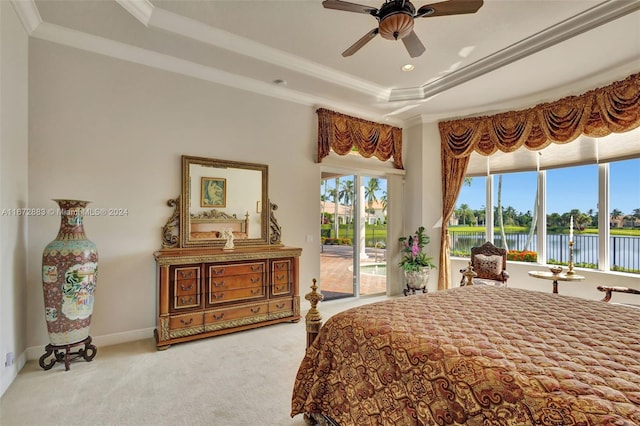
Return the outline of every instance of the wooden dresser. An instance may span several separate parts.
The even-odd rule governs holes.
[[[218,248],[163,249],[154,253],[157,266],[158,292],[158,306],[157,327],[155,333],[157,349],[166,349],[172,344],[284,322],[296,322],[300,320],[299,278],[299,257],[302,249],[283,246],[237,247],[229,251]]]

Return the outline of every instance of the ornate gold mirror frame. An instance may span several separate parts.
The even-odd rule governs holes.
[[[162,232],[163,248],[224,247],[226,240],[223,235],[227,231],[233,233],[235,246],[280,245],[281,229],[272,213],[277,209],[277,205],[271,203],[268,197],[268,165],[230,161],[182,155],[182,191],[178,198],[168,200],[167,204],[174,208],[174,212],[165,225]]]

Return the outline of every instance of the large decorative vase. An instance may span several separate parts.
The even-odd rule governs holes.
[[[46,370],[50,369],[56,362],[64,362],[67,371],[71,360],[81,357],[88,361],[92,360],[97,350],[91,343],[89,331],[94,302],[94,296],[97,280],[98,256],[96,245],[86,238],[83,223],[83,217],[88,201],[70,200],[53,200],[58,203],[61,222],[57,237],[47,245],[43,252],[42,269],[45,316],[50,343],[46,348],[46,352],[40,359],[40,366]],[[75,352],[70,349],[80,345],[85,345]],[[53,358],[49,363],[45,360],[53,354]]]
[[[404,275],[407,287],[404,291],[405,296],[409,294],[414,294],[420,289],[423,293],[427,293],[427,284],[429,279],[430,273],[430,267],[424,266],[416,270],[404,270]]]

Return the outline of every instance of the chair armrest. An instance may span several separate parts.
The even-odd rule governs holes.
[[[598,285],[597,290],[605,292],[605,297],[601,300],[604,302],[609,302],[612,296],[612,292],[616,292],[632,294],[640,295],[640,290],[638,290],[626,287],[599,286]]]
[[[510,274],[506,271],[504,269],[502,272],[502,276],[504,280],[505,281],[510,278]]]

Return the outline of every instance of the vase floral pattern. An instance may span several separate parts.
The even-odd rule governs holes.
[[[58,346],[72,344],[86,339],[89,335],[89,329],[94,302],[94,294],[97,282],[98,256],[96,245],[86,238],[83,223],[83,213],[88,201],[70,200],[53,200],[58,203],[61,220],[60,228],[56,239],[49,243],[44,250],[42,264],[42,275],[46,322],[51,344]]]

